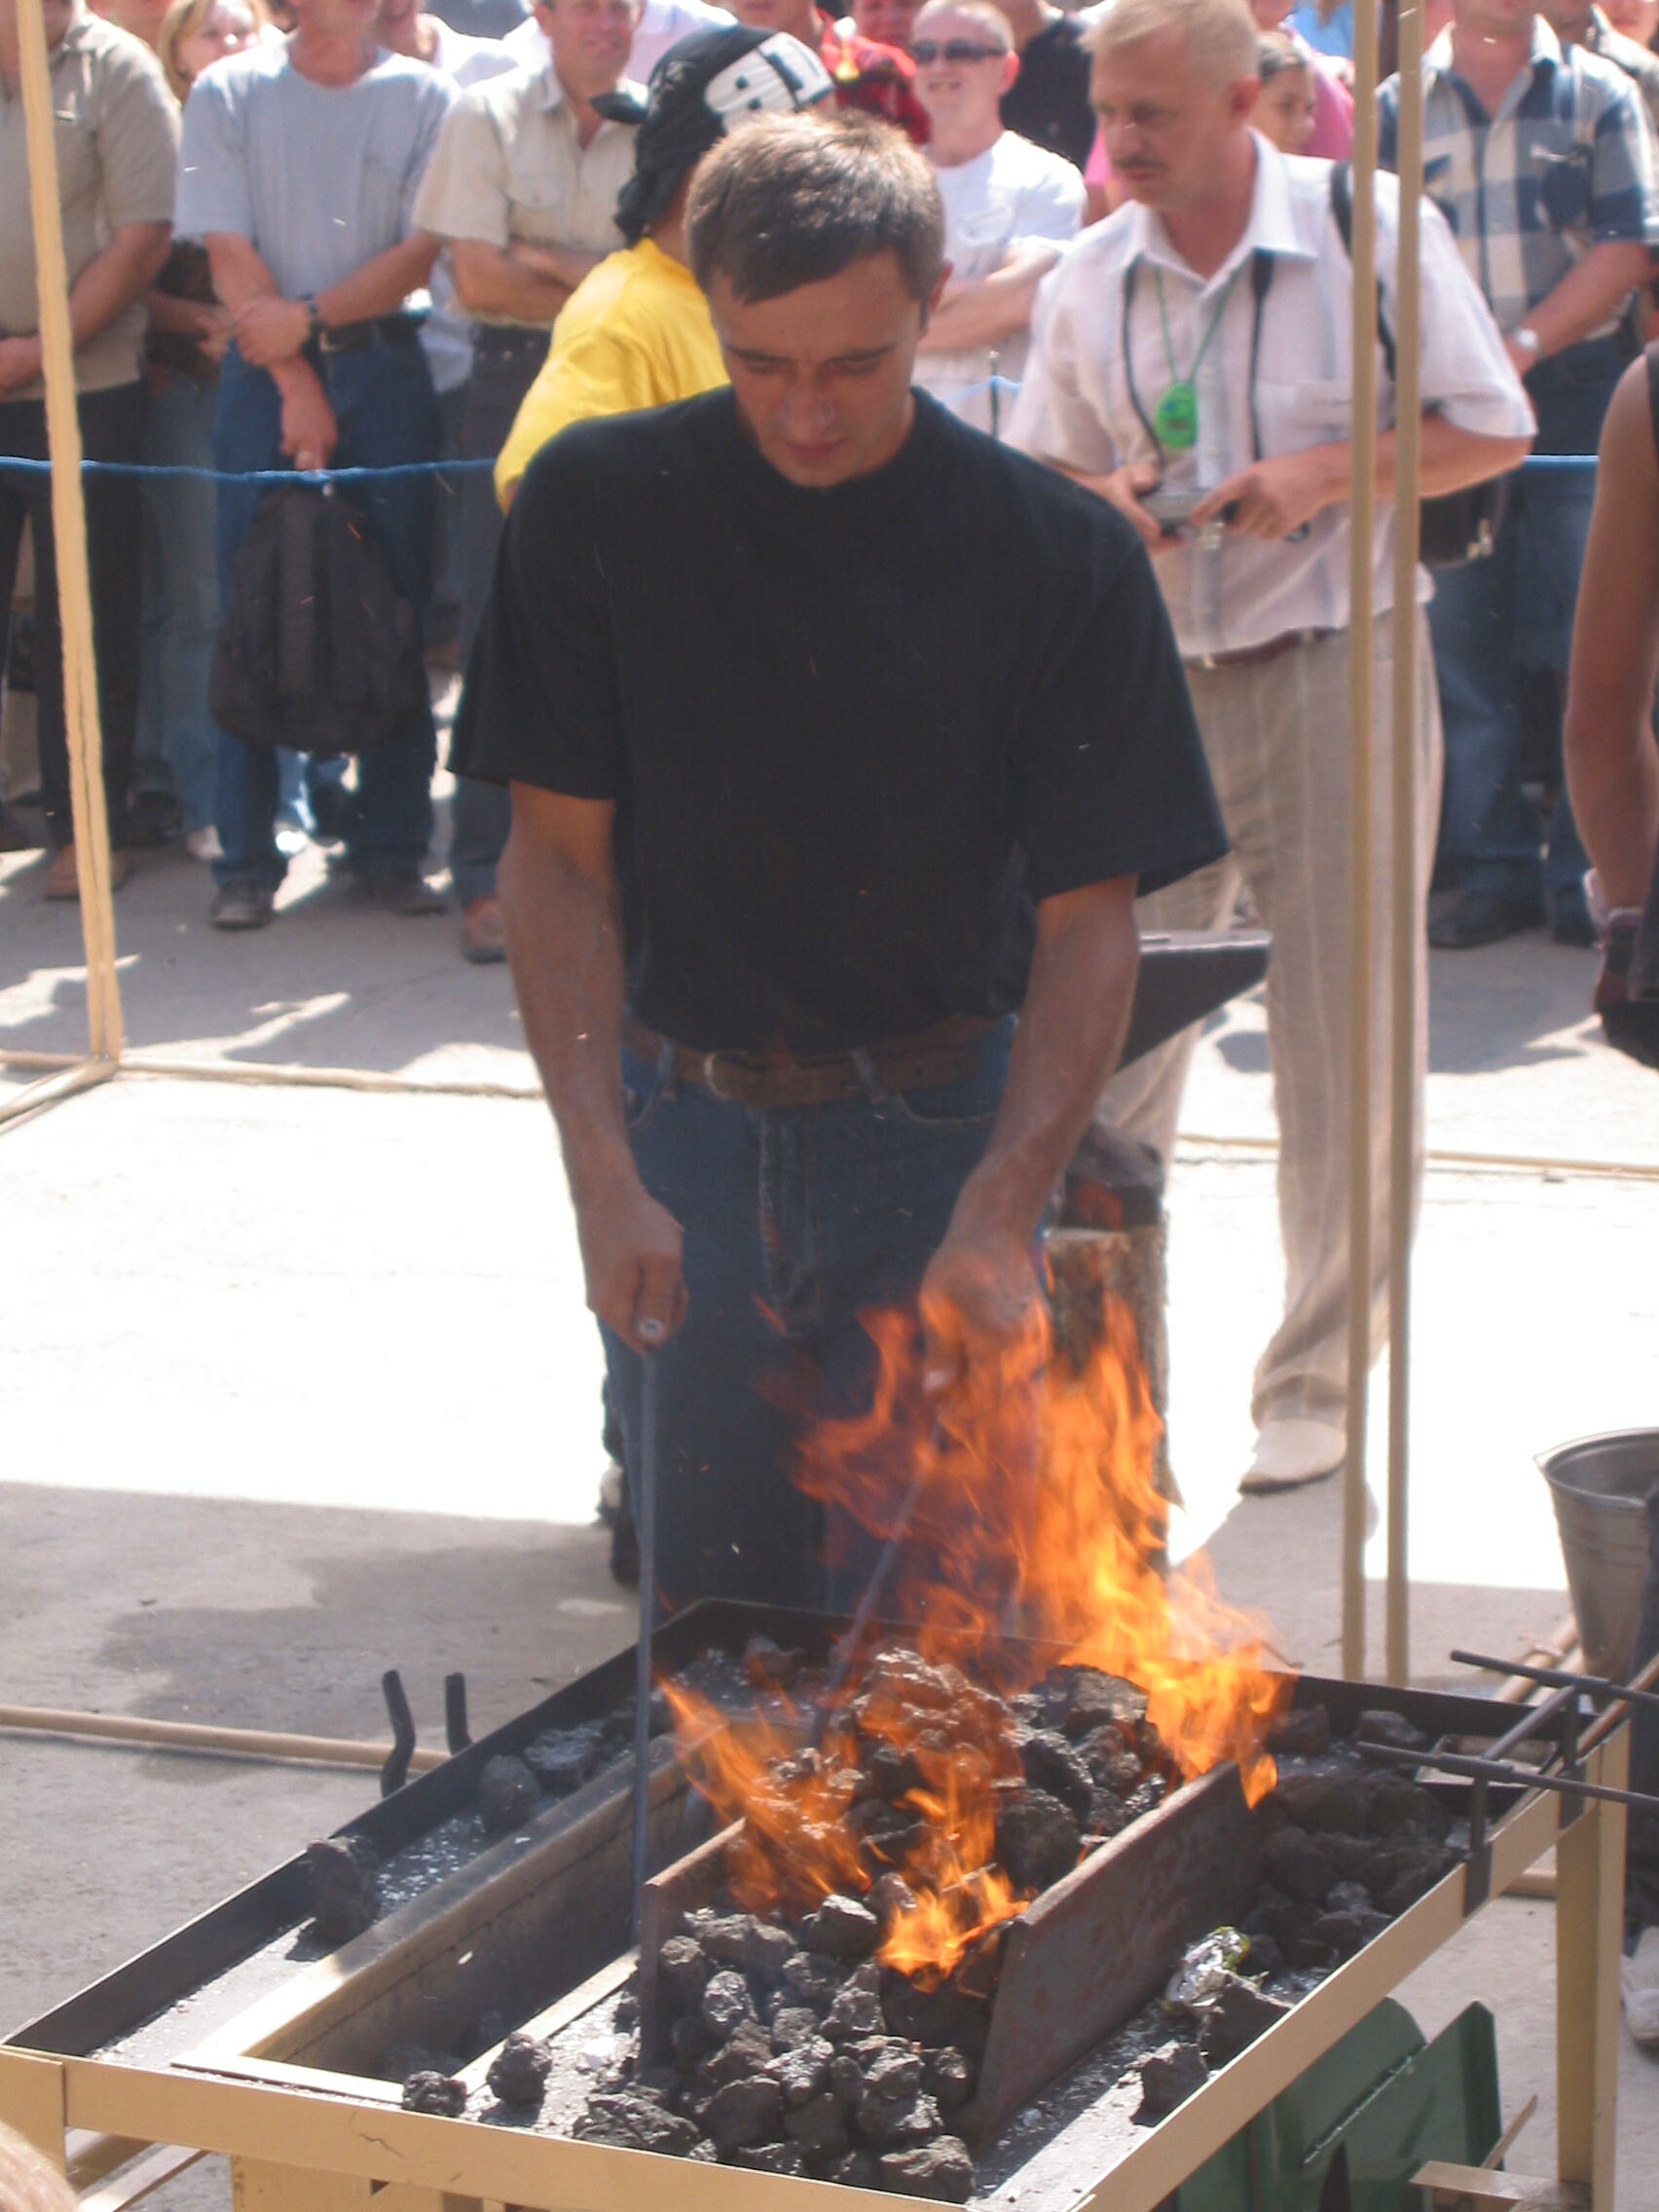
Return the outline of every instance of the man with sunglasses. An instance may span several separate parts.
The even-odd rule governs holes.
[[[1008,23],[990,0],[933,0],[918,17],[911,51],[919,96],[933,128],[927,149],[945,212],[945,252],[950,271],[944,293],[921,339],[916,380],[966,421],[995,433],[1007,412],[1002,394],[1023,372],[1030,320],[1039,284],[1081,227],[1085,204],[1084,179],[1072,164],[1004,128],[998,103],[1019,68]]]
[[[1290,1488],[1331,1474],[1345,1459],[1347,1373],[1347,704],[1352,273],[1326,163],[1287,159],[1252,129],[1258,32],[1244,0],[1120,0],[1095,30],[1092,92],[1113,168],[1130,202],[1077,241],[1046,288],[1010,440],[1091,486],[1128,517],[1153,556],[1177,636],[1234,852],[1221,865],[1139,903],[1143,929],[1217,928],[1228,922],[1241,880],[1275,940],[1266,1007],[1281,1143],[1278,1183],[1287,1281],[1286,1311],[1255,1373],[1250,1492]],[[1378,359],[1378,511],[1374,530],[1376,904],[1372,930],[1373,1344],[1382,1338],[1388,1239],[1389,792],[1394,622],[1417,621],[1418,913],[1424,909],[1438,801],[1440,729],[1419,571],[1415,608],[1392,609],[1392,389]],[[1520,461],[1530,441],[1531,414],[1493,322],[1436,209],[1423,205],[1421,243],[1421,490],[1427,498],[1486,479]],[[1192,1032],[1109,1086],[1100,1114],[1170,1157]],[[1396,328],[1397,186],[1382,177],[1376,192],[1382,314]],[[1418,1087],[1425,1064],[1425,952],[1419,930]]]

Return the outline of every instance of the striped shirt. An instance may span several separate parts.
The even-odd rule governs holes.
[[[1530,54],[1492,117],[1454,66],[1450,30],[1439,36],[1424,55],[1424,190],[1448,219],[1463,260],[1505,333],[1515,330],[1591,247],[1602,242],[1641,242],[1659,249],[1659,146],[1637,86],[1611,63],[1575,47],[1565,52],[1543,17],[1534,16]],[[1394,77],[1379,93],[1380,164],[1393,169],[1397,161],[1398,79]],[[1616,315],[1592,337],[1616,328]]]

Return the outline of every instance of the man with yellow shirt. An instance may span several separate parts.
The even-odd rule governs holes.
[[[529,461],[549,439],[574,422],[673,403],[720,386],[726,379],[705,299],[687,266],[683,215],[696,165],[746,115],[802,110],[829,96],[834,88],[818,55],[790,35],[739,25],[693,35],[669,51],[654,70],[644,105],[623,90],[595,98],[595,109],[613,120],[637,123],[635,172],[617,202],[616,222],[628,243],[585,276],[558,316],[547,359],[526,398],[497,464],[496,483],[501,505],[508,506]]]

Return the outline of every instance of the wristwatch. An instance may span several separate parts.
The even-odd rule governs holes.
[[[305,344],[310,345],[318,339],[326,327],[321,316],[313,295],[301,295],[299,302],[307,311],[308,322]]]
[[[1524,324],[1511,333],[1511,344],[1527,357],[1530,364],[1535,365],[1542,355],[1541,340],[1535,330]]]

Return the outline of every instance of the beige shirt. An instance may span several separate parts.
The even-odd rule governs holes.
[[[416,225],[440,239],[477,240],[505,250],[514,240],[606,256],[623,243],[614,220],[617,198],[634,168],[634,129],[629,126],[604,122],[587,148],[580,147],[573,110],[551,64],[542,71],[519,70],[465,89],[450,110],[414,207]],[[511,317],[484,318],[510,323]]]
[[[49,56],[65,253],[70,286],[123,225],[171,222],[179,115],[157,61],[140,42],[94,16],[77,9],[63,39]],[[22,98],[0,84],[0,336],[33,336],[39,324]],[[75,355],[77,386],[83,392],[110,388],[138,379],[146,316],[141,299],[94,335]],[[6,394],[13,399],[40,398],[45,387],[38,382]]]

